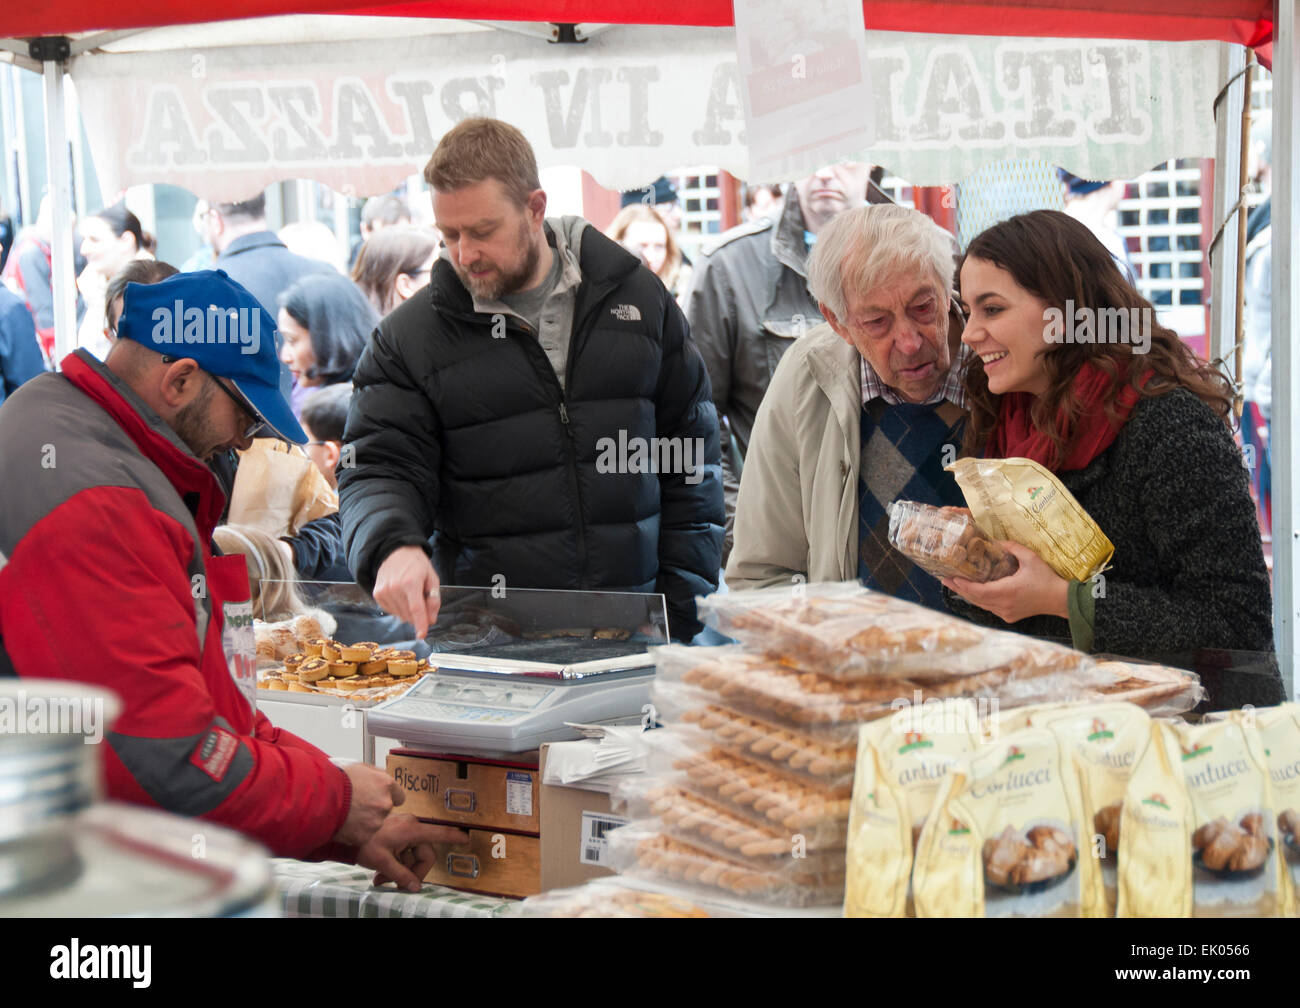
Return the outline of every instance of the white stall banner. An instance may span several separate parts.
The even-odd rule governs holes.
[[[243,200],[276,180],[308,177],[352,196],[387,192],[424,165],[441,135],[466,115],[494,115],[518,125],[534,145],[540,166],[582,166],[606,187],[626,189],[644,185],[668,168],[712,163],[744,179],[777,182],[808,173],[802,168],[768,175],[752,172],[733,29],[630,27],[612,28],[582,45],[554,45],[512,34],[485,32],[332,43],[91,54],[76,57],[71,67],[103,192],[112,194],[139,183],[170,183],[215,200]],[[1131,178],[1168,158],[1214,156],[1212,101],[1218,89],[1217,43],[1013,39],[866,32],[868,68],[874,141],[844,155],[880,164],[918,186],[958,182],[984,163],[1015,157],[1039,157],[1089,179]]]

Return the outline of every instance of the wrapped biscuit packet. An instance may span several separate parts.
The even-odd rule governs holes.
[[[1192,864],[1188,854],[1195,815],[1182,777],[1178,739],[1172,722],[1152,720],[1148,737],[1136,761],[1125,794],[1120,821],[1117,905],[1117,917],[1151,918],[1192,916]]]
[[[890,521],[888,533],[890,544],[927,572],[938,578],[956,576],[979,582],[998,580],[1017,572],[1017,559],[983,534],[976,525],[967,509],[952,507],[935,507],[911,501],[897,501],[889,506]]]
[[[1194,815],[1192,840],[1193,916],[1279,916],[1286,910],[1286,882],[1268,767],[1258,728],[1248,717],[1200,725],[1174,724],[1181,750],[1182,769]]]
[[[949,466],[964,494],[977,527],[991,539],[1015,541],[1034,551],[1063,579],[1085,582],[1103,570],[1113,554],[1114,546],[1064,485],[1050,471],[1028,458],[984,459],[965,458]]]
[[[857,768],[850,811],[844,916],[849,917],[898,917],[914,915],[909,885],[915,845],[942,781],[957,761],[973,752],[980,744],[980,707],[972,700],[946,700],[902,707],[889,717],[862,726],[859,739]]]
[[[1114,917],[1118,898],[1117,877],[1121,816],[1125,794],[1138,755],[1145,749],[1150,736],[1150,718],[1142,708],[1127,703],[1073,705],[1040,712],[1031,719],[1035,726],[1045,727],[1057,734],[1072,772],[1066,774],[1067,785],[1073,788],[1089,844],[1080,861],[1084,917]]]
[[[860,744],[848,830],[848,846],[846,854],[846,884],[843,916],[848,917],[907,917],[913,846],[908,811],[874,747],[864,738]]]
[[[1275,707],[1235,711],[1231,716],[1246,721],[1253,720],[1262,741],[1268,768],[1276,816],[1277,834],[1284,864],[1284,911],[1289,917],[1297,914],[1297,897],[1300,893],[1300,706],[1294,703],[1285,703]]]
[[[1288,885],[1264,746],[1252,718],[1232,717],[1199,725],[1153,721],[1152,740],[1133,771],[1121,818],[1119,916],[1263,917],[1284,915],[1288,907]]]
[[[657,668],[651,697],[677,720],[696,720],[683,716],[693,699],[703,706],[721,707],[736,715],[777,724],[836,746],[853,745],[856,741],[858,724],[891,713],[890,702],[899,695],[900,687],[892,680],[866,680],[850,682],[791,668],[772,658],[748,652],[741,646],[699,647],[668,645],[651,649]]]
[[[582,918],[707,918],[717,915],[679,896],[642,890],[602,879],[597,882],[574,887],[551,890],[524,900],[519,906],[519,916],[531,918],[575,917]]]
[[[1110,680],[1098,690],[1106,699],[1137,704],[1154,717],[1168,717],[1191,710],[1205,698],[1206,693],[1195,673],[1174,667],[1128,659],[1119,659],[1098,655],[1093,670]]]
[[[633,821],[608,834],[610,865],[622,875],[686,887],[685,898],[697,893],[706,898],[719,896],[784,907],[828,906],[843,902],[843,861],[810,864],[807,860],[787,857],[762,866],[750,860],[720,856],[716,851],[679,840],[665,832],[655,820]]]
[[[760,717],[744,712],[710,694],[671,682],[655,682],[651,695],[656,713],[672,725],[672,731],[685,739],[696,739],[738,756],[764,762],[774,769],[801,775],[825,787],[852,786],[856,753],[856,741],[835,741],[774,716]]]
[[[945,779],[922,832],[913,869],[913,888],[917,917],[1080,917],[1083,904],[1079,866],[1080,815],[1062,775],[1066,768],[1056,736],[1046,729],[1032,727],[1000,737],[958,764]]]
[[[812,781],[808,776],[775,770],[770,763],[737,755],[735,751],[674,729],[646,732],[648,777],[691,795],[760,830],[779,830],[788,839],[797,835],[801,847],[807,851],[844,850],[852,784],[828,786]]]
[[[837,679],[864,679],[894,673],[900,661],[933,661],[973,647],[983,641],[986,631],[970,622],[861,587],[857,582],[801,584],[720,593],[696,599],[700,614],[710,625],[786,665]]]

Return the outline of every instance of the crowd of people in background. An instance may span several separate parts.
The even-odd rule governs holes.
[[[1211,708],[1280,703],[1268,571],[1232,426],[1232,383],[1168,328],[1155,324],[1149,346],[1052,338],[1043,324],[1075,299],[1102,312],[1155,314],[1125,271],[1123,250],[1097,235],[1120,190],[1065,180],[1084,206],[1019,214],[981,231],[959,256],[953,236],[927,215],[881,197],[881,166],[845,161],[787,185],[746,190],[747,221],[701,247],[693,265],[679,248],[680,201],[667,178],[628,193],[607,233],[577,216],[550,216],[533,149],[520,129],[496,119],[468,118],[443,135],[424,171],[438,232],[419,227],[394,195],[367,203],[349,277],[332,235],[270,231],[264,197],[203,205],[194,221],[212,255],[191,272],[161,261],[138,219],[119,203],[81,221],[82,348],[60,362],[61,373],[32,376],[0,410],[0,472],[24,491],[0,495],[0,675],[65,675],[112,687],[125,699],[106,769],[110,797],[206,817],[245,831],[281,856],[353,860],[417,890],[439,842],[466,842],[461,831],[390,814],[402,791],[376,767],[336,764],[256,711],[256,680],[229,659],[226,620],[290,604],[296,580],[355,582],[374,602],[339,638],[428,644],[445,584],[662,595],[670,640],[708,644],[696,600],[731,588],[854,580],[894,597],[1080,648],[1225,673],[1206,684]],[[1064,579],[1028,548],[1004,542],[1019,567],[996,582],[936,577],[888,547],[889,509],[899,499],[940,506],[963,503],[947,462],[958,444],[964,457],[1030,458],[1057,476],[1117,547],[1103,583]],[[0,301],[0,323],[26,312],[17,343],[0,331],[0,353],[31,365],[45,319],[49,231],[20,236],[11,255],[17,290]],[[606,464],[598,444],[687,444],[679,465]],[[230,318],[279,333],[276,340],[226,339]],[[1253,675],[1223,670],[1229,652],[1264,659]],[[188,339],[190,320],[221,320],[221,338]],[[158,317],[187,322],[182,349]]]
[[[681,245],[682,202],[668,177],[622,194],[621,209],[603,231],[654,273],[683,310],[707,368],[721,429],[727,524],[724,564],[730,553],[740,477],[757,413],[778,362],[794,340],[824,320],[816,298],[810,293],[805,263],[823,227],[839,212],[878,200],[881,167],[849,163],[827,168],[787,186],[756,183],[741,187],[740,226],[703,243],[693,264]],[[197,202],[192,220],[201,245],[179,270],[220,269],[248,289],[277,321],[279,356],[292,376],[291,409],[311,432],[307,451],[333,486],[354,370],[377,323],[428,284],[442,247],[441,236],[396,193],[367,199],[360,213],[359,238],[347,250],[320,221],[302,221],[271,231],[264,195],[235,202]],[[177,267],[156,259],[156,241],[121,201],[80,219],[75,250],[78,344],[102,360],[113,345],[123,291],[128,283],[156,283],[177,272]],[[7,286],[0,286],[0,402],[37,373],[54,368],[50,205],[47,197],[32,225],[17,235],[9,218],[0,211],[0,263]],[[1255,458],[1251,471],[1264,534],[1269,534],[1269,208],[1267,199],[1250,218],[1247,255],[1246,405],[1241,434]],[[1086,226],[1104,245],[1131,285],[1137,274],[1114,221],[1125,183],[1088,181],[1060,172],[1066,213]],[[1251,178],[1267,194],[1269,139],[1265,126],[1252,150]],[[346,572],[341,552],[328,556],[324,568]],[[309,569],[323,569],[314,554]]]

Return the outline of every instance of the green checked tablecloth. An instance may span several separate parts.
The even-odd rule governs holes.
[[[514,913],[517,901],[461,892],[427,883],[419,894],[396,891],[391,885],[375,889],[371,884],[372,872],[361,867],[333,862],[310,863],[287,858],[271,859],[284,917],[368,918],[419,917],[462,918],[496,917]]]

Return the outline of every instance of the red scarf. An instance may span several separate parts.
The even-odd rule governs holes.
[[[1032,459],[1054,472],[1082,470],[1112,444],[1138,400],[1139,394],[1126,382],[1120,390],[1116,406],[1117,420],[1112,424],[1106,415],[1105,404],[1111,395],[1112,378],[1088,361],[1080,369],[1074,382],[1073,391],[1082,408],[1081,417],[1072,430],[1063,413],[1058,413],[1058,427],[1063,432],[1068,454],[1059,465],[1052,465],[1054,450],[1052,442],[1046,434],[1033,426],[1030,413],[1036,397],[1026,392],[1009,393],[1001,397],[998,420],[987,449],[988,457],[999,458],[1022,457]],[[1152,375],[1148,371],[1140,380],[1143,387]]]

